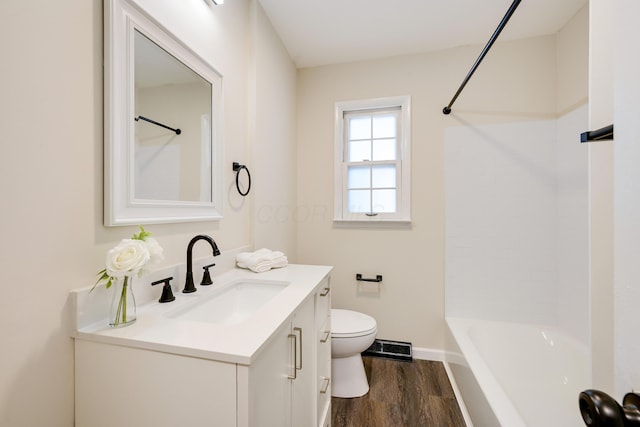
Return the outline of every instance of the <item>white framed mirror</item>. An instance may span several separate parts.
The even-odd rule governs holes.
[[[106,226],[216,220],[222,218],[222,77],[215,69],[137,5],[129,0],[105,0],[105,77],[104,222]]]

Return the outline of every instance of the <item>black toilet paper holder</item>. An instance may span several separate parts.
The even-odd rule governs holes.
[[[358,273],[356,275],[356,279],[357,281],[376,282],[376,283],[381,282],[383,278],[382,275],[376,275],[376,278],[363,278],[362,274]]]

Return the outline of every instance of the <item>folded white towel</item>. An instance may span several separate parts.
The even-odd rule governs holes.
[[[273,268],[280,268],[285,266],[289,263],[287,258],[281,251],[273,251],[263,248],[253,252],[244,252],[237,255],[236,260],[237,266],[241,268],[246,268],[258,273],[268,271]]]
[[[268,271],[273,268],[278,268],[285,267],[288,263],[288,259],[284,256],[271,261],[265,261],[254,263],[249,263],[237,262],[238,267],[242,268],[246,268],[257,273]]]
[[[262,248],[254,252],[244,252],[237,255],[236,259],[237,261],[248,265],[261,262],[268,261],[272,261],[279,258],[283,257],[285,255],[279,251],[272,251],[266,248]]]

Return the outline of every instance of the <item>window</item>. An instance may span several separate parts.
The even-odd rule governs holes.
[[[335,167],[335,204],[334,221],[410,221],[410,97],[397,97],[361,101],[341,102],[336,104]]]

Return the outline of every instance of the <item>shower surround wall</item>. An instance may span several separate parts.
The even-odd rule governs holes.
[[[588,252],[587,146],[579,143],[578,134],[587,127],[587,109],[584,105],[557,119],[477,126],[464,123],[445,130],[446,221],[446,316],[558,325],[583,342],[588,343],[589,321]]]

